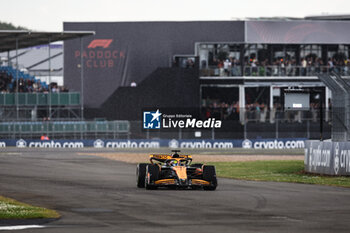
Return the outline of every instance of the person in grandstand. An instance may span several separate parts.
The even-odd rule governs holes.
[[[44,133],[41,137],[41,139],[42,141],[49,140],[49,137],[45,134]]]

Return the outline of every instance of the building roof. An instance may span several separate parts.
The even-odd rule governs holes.
[[[306,16],[305,19],[310,20],[350,20],[350,14],[336,14],[332,15],[318,15],[310,16]]]
[[[344,20],[313,20],[292,20],[288,21],[274,20],[267,20],[245,21],[245,43],[268,44],[350,44],[350,21]]]
[[[96,33],[93,31],[74,31],[52,32],[37,32],[22,30],[0,30],[0,52],[15,50],[17,48],[24,48],[45,44],[47,44],[50,42],[61,41],[78,38],[86,36],[94,35]],[[15,45],[18,39],[18,47]]]

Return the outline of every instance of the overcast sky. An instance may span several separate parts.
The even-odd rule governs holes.
[[[57,1],[49,0],[2,0],[1,8],[0,21],[10,22],[18,26],[23,26],[33,30],[56,31],[62,31],[63,27],[63,22],[82,21],[170,21],[205,20],[230,20],[236,18],[259,17],[273,17],[278,16],[303,17],[308,15],[333,14],[350,14],[350,0],[283,0],[223,0],[219,1],[201,0],[61,0]]]

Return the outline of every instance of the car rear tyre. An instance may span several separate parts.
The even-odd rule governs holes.
[[[206,190],[215,190],[217,186],[217,182],[215,166],[208,165],[204,165],[206,166],[203,166],[203,180],[210,182],[210,185],[208,186],[204,186],[203,189]]]
[[[155,189],[158,187],[153,183],[158,180],[159,174],[159,167],[156,165],[150,164],[146,167],[146,171],[145,184],[146,189],[151,190],[151,189]]]
[[[148,164],[146,163],[139,163],[137,166],[136,172],[136,176],[137,186],[139,188],[144,188],[145,186],[145,184],[146,168]]]

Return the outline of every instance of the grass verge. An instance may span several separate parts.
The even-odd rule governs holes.
[[[216,166],[217,175],[221,177],[239,179],[245,180],[264,181],[287,182],[311,184],[327,185],[345,187],[350,187],[350,177],[338,176],[331,176],[310,174],[304,173],[304,161],[280,161],[260,161],[238,162],[219,162],[207,163]]]
[[[56,211],[39,207],[32,206],[24,203],[22,203],[12,199],[0,196],[0,219],[24,219],[45,218],[57,218],[61,216],[56,212]]]

